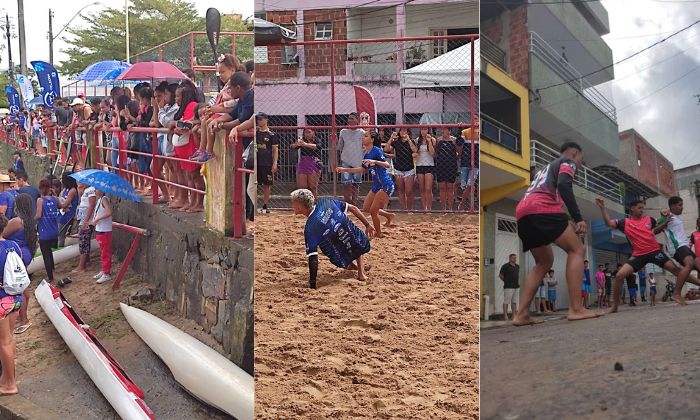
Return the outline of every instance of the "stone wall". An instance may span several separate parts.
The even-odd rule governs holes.
[[[123,200],[115,200],[114,221],[147,229],[152,235],[143,238],[132,262],[131,269],[142,275],[145,281],[155,289],[157,294],[176,304],[179,311],[187,318],[194,320],[223,345],[225,355],[248,372],[253,374],[253,275],[254,265],[252,240],[235,241],[203,226],[202,214],[192,215],[169,211],[146,203],[135,203]],[[22,156],[32,184],[37,185],[39,180],[50,172],[50,160],[29,156]],[[115,228],[113,245],[115,255],[123,261],[133,241],[135,235]],[[14,148],[4,143],[0,143],[0,168],[9,168]]]

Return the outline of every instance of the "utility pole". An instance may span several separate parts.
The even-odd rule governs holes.
[[[53,39],[54,41],[52,26],[53,13],[51,9],[49,9],[49,28],[48,32],[49,46],[49,61],[53,66]]]
[[[13,86],[15,82],[13,69],[14,65],[12,60],[11,43],[10,22],[9,18],[9,14],[6,14],[6,32],[8,52],[8,60],[9,64],[8,75],[10,81]]]
[[[19,37],[20,59],[20,73],[26,75],[27,73],[27,65],[26,42],[25,32],[24,13],[23,0],[18,0],[18,17]]]

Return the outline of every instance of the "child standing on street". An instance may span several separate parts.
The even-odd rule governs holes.
[[[596,280],[598,291],[598,308],[602,308],[607,301],[605,294],[606,277],[603,264],[599,264],[598,268],[598,272],[596,274]]]
[[[97,203],[95,207],[95,215],[90,224],[93,226],[96,233],[96,239],[100,246],[101,262],[101,272],[94,276],[97,284],[102,284],[111,280],[112,242],[112,211],[111,204],[109,199],[102,190],[96,189]]]
[[[657,289],[656,286],[656,281],[654,277],[654,272],[650,273],[649,272],[649,276],[648,280],[650,288],[650,306],[655,306]]]

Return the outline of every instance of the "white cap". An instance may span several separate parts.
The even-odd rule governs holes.
[[[84,105],[84,101],[81,99],[77,97],[71,102],[70,106],[80,105]]]

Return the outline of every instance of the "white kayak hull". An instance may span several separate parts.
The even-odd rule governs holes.
[[[150,313],[121,303],[121,309],[125,317],[133,329],[141,338],[164,362],[168,366],[176,380],[190,393],[202,401],[235,417],[239,420],[252,420],[254,416],[254,378],[219,353],[195,338]]]
[[[130,419],[142,420],[154,419],[153,414],[145,404],[143,392],[134,384],[123,369],[97,340],[92,331],[75,313],[60,292],[44,280],[35,290],[36,298],[43,310],[85,371],[122,419]]]
[[[74,244],[53,252],[54,262],[55,265],[68,261],[79,256],[79,244]],[[27,273],[30,274],[45,269],[44,261],[42,256],[36,256],[31,262],[27,268]],[[91,242],[91,251],[98,249],[99,251],[99,244],[94,238]]]

